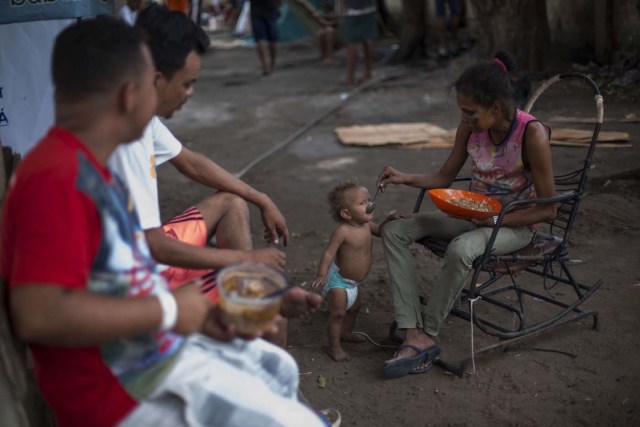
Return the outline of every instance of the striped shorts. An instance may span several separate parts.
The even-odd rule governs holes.
[[[202,247],[206,246],[208,239],[206,224],[202,215],[196,206],[192,206],[163,224],[163,230],[168,237],[193,245]],[[211,300],[216,304],[218,300],[218,290],[216,289],[215,270],[209,270],[191,269],[173,266],[170,266],[161,273],[168,280],[171,290],[202,277],[204,281],[202,288],[202,292],[208,295]]]

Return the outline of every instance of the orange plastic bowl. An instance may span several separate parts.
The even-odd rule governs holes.
[[[475,218],[481,220],[491,217],[498,214],[502,207],[500,202],[490,197],[480,193],[455,189],[433,189],[429,191],[429,195],[432,200],[439,209],[451,216],[467,219]],[[478,202],[483,202],[489,205],[490,211],[486,212],[467,208],[451,203],[451,201],[457,199],[465,199]]]

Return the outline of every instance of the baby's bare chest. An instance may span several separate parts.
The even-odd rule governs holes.
[[[368,233],[356,233],[344,239],[343,248],[351,252],[355,252],[370,253],[372,246],[372,237],[369,231]]]

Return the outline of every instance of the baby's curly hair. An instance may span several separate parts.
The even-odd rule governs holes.
[[[329,212],[334,221],[339,222],[343,222],[344,220],[340,213],[341,210],[344,206],[344,193],[348,190],[352,188],[357,188],[362,186],[354,179],[349,180],[340,182],[327,194],[327,198],[329,205]]]

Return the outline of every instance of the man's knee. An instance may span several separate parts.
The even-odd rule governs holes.
[[[241,197],[231,193],[225,192],[219,192],[199,203],[201,210],[207,211],[232,212],[235,214],[243,214],[248,216],[249,210],[247,202]]]

